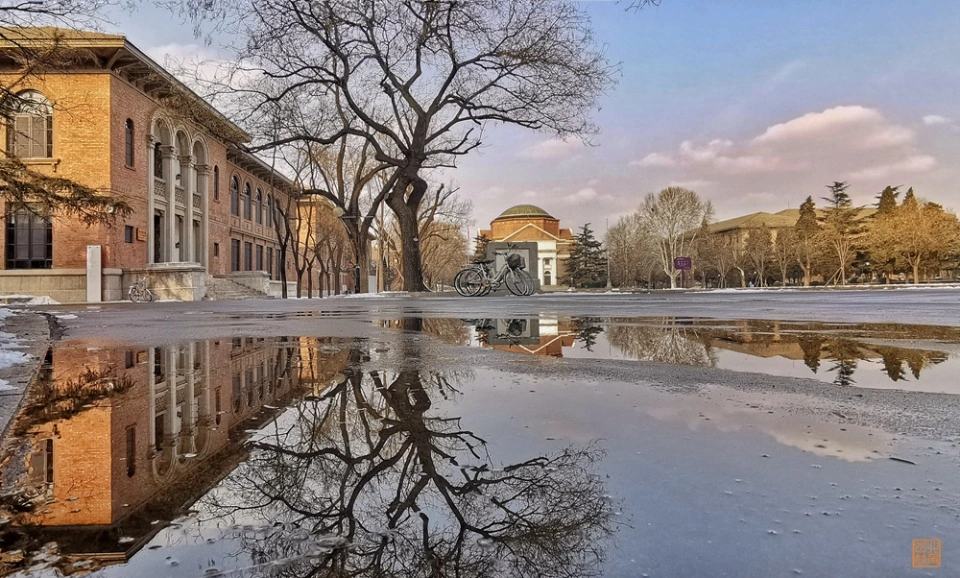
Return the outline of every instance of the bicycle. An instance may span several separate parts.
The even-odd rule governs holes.
[[[521,256],[515,253],[506,254],[506,263],[493,275],[490,266],[494,261],[490,259],[476,261],[461,270],[454,278],[454,287],[460,296],[484,296],[505,284],[511,293],[518,296],[531,296],[535,289],[535,284],[530,274],[524,270],[525,265]]]
[[[153,299],[153,295],[150,289],[146,287],[146,278],[142,278],[130,285],[128,293],[130,301],[135,302],[151,302]]]

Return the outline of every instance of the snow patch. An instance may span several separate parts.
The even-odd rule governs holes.
[[[6,380],[0,379],[0,392],[11,391],[16,391],[17,389],[16,387],[10,386],[8,382]]]
[[[29,356],[21,352],[8,349],[0,349],[0,369],[2,369],[23,363],[29,360]]]
[[[29,305],[59,305],[60,303],[53,299],[48,296],[34,296],[26,303]]]
[[[56,315],[56,319],[70,320],[79,318],[74,314],[62,314],[60,315]]]

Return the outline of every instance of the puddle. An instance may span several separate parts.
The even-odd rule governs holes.
[[[506,351],[541,356],[635,360],[763,373],[780,376],[811,378],[842,386],[938,393],[960,394],[960,382],[955,377],[960,370],[960,329],[925,325],[804,323],[755,320],[726,321],[696,318],[620,318],[580,319],[541,317],[507,319],[463,320],[470,329],[470,345]]]
[[[1,449],[0,458],[0,575],[45,576],[69,575],[206,577],[355,576],[572,576],[705,575],[709,567],[730,575],[778,575],[786,566],[813,575],[877,574],[896,563],[897,546],[918,535],[949,536],[960,530],[955,454],[915,447],[861,423],[850,413],[828,419],[789,409],[806,403],[801,395],[744,392],[721,385],[703,385],[690,394],[671,393],[633,381],[605,381],[511,372],[496,364],[468,366],[415,333],[396,331],[369,340],[305,337],[214,339],[143,348],[90,339],[60,342],[51,350]],[[426,332],[442,341],[553,355],[616,355],[708,365],[722,356],[705,352],[704,340],[740,344],[823,338],[821,360],[831,340],[855,340],[860,348],[954,343],[952,335],[882,334],[856,337],[848,326],[763,326],[748,322],[529,319],[468,324],[456,319],[424,319],[386,324]],[[774,560],[750,551],[731,557],[743,544],[777,539]],[[843,541],[853,535],[876,546],[862,552]]]
[[[127,348],[104,342],[71,342],[58,345],[46,358],[39,381],[13,424],[13,435],[5,439],[0,510],[0,573],[26,568],[29,575],[99,571],[97,575],[258,576],[323,574],[416,576],[427,558],[435,568],[458,568],[476,576],[500,572],[528,576],[546,572],[580,576],[597,575],[604,542],[613,532],[613,503],[596,471],[602,454],[591,444],[525,455],[513,462],[499,459],[477,432],[466,429],[453,408],[462,388],[456,373],[360,369],[392,346],[361,341],[294,337],[271,339],[240,338],[191,342],[152,348]]]

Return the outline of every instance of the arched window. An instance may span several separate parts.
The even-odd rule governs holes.
[[[258,186],[256,193],[253,209],[255,217],[256,224],[261,225],[263,224],[263,197],[261,189]]]
[[[36,91],[25,91],[17,96],[13,104],[13,110],[9,120],[7,150],[11,156],[25,159],[38,158],[53,158],[53,135],[52,108],[46,98],[40,93]]]
[[[154,178],[164,179],[163,170],[163,164],[161,142],[156,142],[154,146]]]
[[[251,220],[251,187],[249,182],[244,183],[243,196],[243,215],[244,219]]]
[[[213,171],[213,197],[215,201],[219,201],[219,177],[220,179],[219,171],[219,167],[215,164]]]
[[[268,195],[266,199],[265,211],[266,215],[265,221],[267,226],[273,228],[273,207],[272,196]]]
[[[231,192],[231,214],[235,216],[240,216],[240,188],[238,176],[232,177],[230,186]]]
[[[127,119],[125,123],[125,165],[129,167],[134,167],[134,125],[132,119]]]

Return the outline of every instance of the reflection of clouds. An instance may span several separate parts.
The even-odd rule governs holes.
[[[764,396],[764,409],[741,407],[756,402],[755,397],[721,386],[709,386],[714,399],[721,398],[729,401],[725,402],[707,401],[686,396],[666,398],[648,405],[639,410],[658,420],[682,423],[692,431],[716,431],[726,433],[753,430],[768,434],[781,444],[820,456],[833,457],[846,461],[865,461],[877,455],[873,451],[883,445],[888,436],[882,432],[852,424],[836,424],[823,422],[812,418],[806,419],[783,413],[782,409],[775,414],[766,413],[765,407],[790,407],[790,396],[778,395],[776,401]]]

